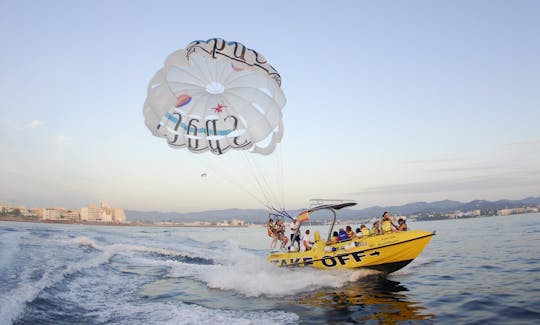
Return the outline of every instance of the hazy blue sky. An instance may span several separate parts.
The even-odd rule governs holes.
[[[285,134],[277,161],[283,165],[283,195],[286,208],[302,208],[312,197],[353,198],[362,207],[448,199],[459,200],[517,198],[540,195],[540,1],[62,1],[0,1],[0,203],[74,208],[107,199],[112,206],[141,210],[188,211],[237,207],[242,208],[261,207],[258,202],[223,177],[221,169],[240,186],[251,186],[240,159],[232,155],[221,161],[215,156],[196,157],[184,150],[171,149],[145,127],[142,112],[148,82],[169,54],[195,40],[217,37],[240,42],[264,54],[282,76],[282,86],[288,101],[284,109]]]

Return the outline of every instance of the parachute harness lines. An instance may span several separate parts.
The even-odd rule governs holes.
[[[217,160],[230,151],[242,151],[262,198],[256,200],[266,202],[265,206],[278,206],[283,209],[282,165],[276,164],[277,176],[272,178],[266,173],[261,173],[253,154],[268,155],[273,154],[283,135],[282,110],[286,102],[281,86],[281,77],[277,71],[260,52],[250,49],[238,42],[228,42],[219,38],[212,38],[205,41],[200,40],[192,42],[184,49],[176,51],[168,56],[162,68],[154,75],[149,84],[143,110],[146,125],[154,136],[161,137],[174,149],[184,149],[190,153],[212,153]],[[272,186],[271,179],[277,180],[278,186]],[[234,177],[222,176],[230,181]]]

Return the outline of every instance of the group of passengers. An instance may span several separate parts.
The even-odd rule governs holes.
[[[352,239],[403,231],[407,231],[407,225],[405,219],[399,217],[397,226],[393,221],[388,212],[384,212],[381,221],[378,220],[374,222],[370,230],[365,224],[361,224],[361,226],[354,231],[350,225],[333,232],[332,236],[326,244],[334,244],[340,242],[347,241]],[[304,250],[309,250],[313,247],[314,243],[311,239],[309,229],[305,230],[304,234],[300,239],[300,224],[295,217],[289,226],[290,234],[289,239],[285,235],[285,226],[282,220],[275,221],[271,218],[267,224],[268,236],[272,238],[270,248],[275,250],[278,239],[281,243],[280,249],[283,250],[287,247],[287,243],[290,241],[289,251],[296,251],[295,245],[296,243],[299,251]]]
[[[276,249],[278,239],[281,243],[280,249],[283,250],[286,248],[288,242],[290,241],[289,251],[309,250],[313,247],[314,243],[311,239],[310,234],[310,230],[308,229],[305,230],[304,235],[300,236],[300,221],[299,223],[295,217],[289,226],[290,232],[290,239],[285,236],[285,226],[282,220],[278,219],[275,223],[273,219],[269,219],[269,221],[267,224],[268,236],[272,238],[272,241],[270,245],[270,249]],[[296,249],[295,244],[298,244]]]
[[[407,231],[407,225],[405,219],[401,218],[398,219],[398,224],[396,225],[391,218],[389,212],[384,212],[381,221],[378,220],[374,222],[371,229],[368,229],[366,225],[362,224],[354,233],[351,226],[346,226],[346,229],[341,228],[337,231],[334,231],[330,239],[326,244],[332,244],[357,238],[365,237],[384,234],[394,232],[403,231]]]

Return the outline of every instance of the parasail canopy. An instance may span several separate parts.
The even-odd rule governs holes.
[[[223,154],[230,150],[246,150],[253,153],[270,154],[281,140],[283,134],[282,113],[286,100],[281,88],[281,76],[268,62],[263,55],[237,42],[228,42],[216,37],[205,41],[194,41],[185,48],[172,53],[166,60],[164,65],[154,76],[149,83],[143,111],[146,125],[155,136],[164,137],[171,147],[186,149],[194,153],[211,152],[217,155]]]

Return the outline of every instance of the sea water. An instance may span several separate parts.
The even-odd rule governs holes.
[[[429,324],[433,323],[464,324],[538,324],[540,320],[540,213],[511,216],[409,223],[410,228],[437,231],[436,235],[417,259],[407,267],[384,278],[372,271],[356,270],[324,271],[307,268],[279,268],[265,261],[270,241],[264,228],[120,227],[0,222],[0,324],[158,324],[283,324],[306,323]]]

